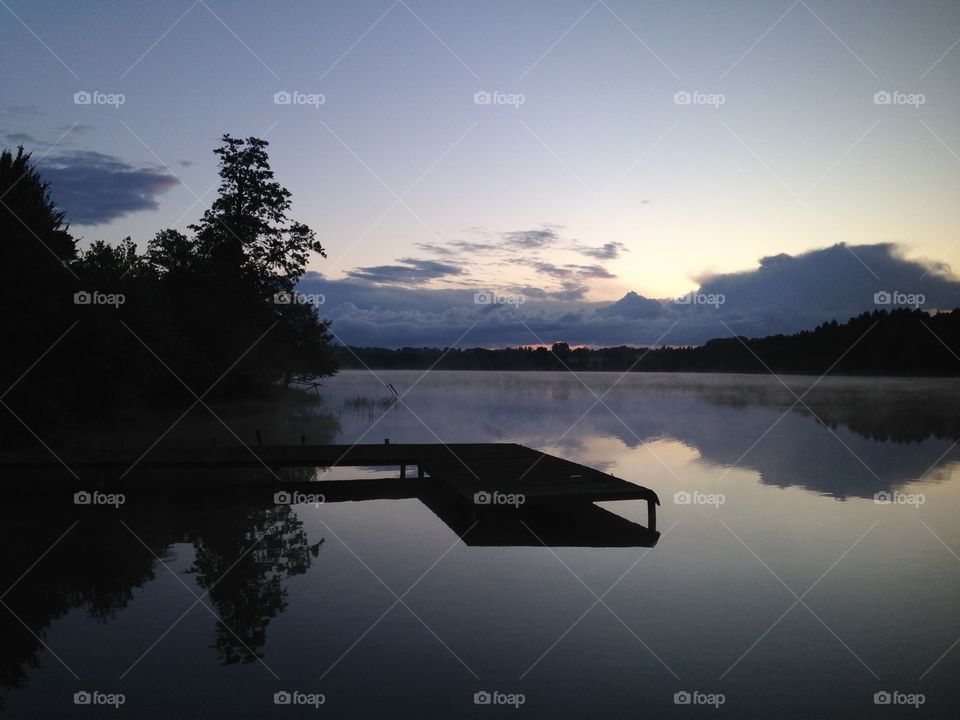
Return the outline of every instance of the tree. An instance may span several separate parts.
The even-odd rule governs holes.
[[[5,392],[17,381],[16,396],[7,396],[7,403],[15,403],[18,416],[32,424],[56,411],[52,404],[66,380],[53,368],[50,358],[33,365],[69,327],[75,279],[68,265],[76,256],[75,241],[50,196],[48,184],[42,180],[29,154],[21,146],[15,154],[5,149],[0,155],[0,310],[3,351],[0,355],[0,392]],[[4,419],[0,426],[11,420],[11,433],[0,428],[6,439],[25,430],[5,410],[1,410]]]
[[[291,290],[302,275],[312,252],[327,257],[313,230],[304,224],[290,220],[286,215],[291,205],[291,193],[275,181],[266,150],[269,142],[253,137],[242,140],[226,134],[222,137],[223,145],[213,152],[220,157],[219,172],[221,179],[218,198],[204,214],[199,224],[190,225],[211,256],[221,252],[226,258],[239,259],[250,265],[265,284],[274,291]]]
[[[198,223],[190,226],[193,238],[170,229],[159,232],[149,245],[146,260],[168,291],[168,306],[182,332],[186,346],[196,349],[196,356],[183,371],[195,370],[199,384],[212,382],[260,337],[264,336],[219,387],[224,393],[234,387],[279,380],[288,382],[295,376],[317,377],[334,373],[335,365],[327,323],[319,318],[313,305],[273,302],[278,293],[292,293],[312,254],[327,255],[310,227],[290,219],[291,193],[274,179],[266,149],[269,143],[257,138],[238,139],[225,134],[221,146],[213,151],[219,158],[220,187],[217,197]]]
[[[292,194],[273,179],[263,139],[238,140],[226,134],[215,152],[220,160],[220,193],[189,236],[171,228],[157,233],[143,254],[129,237],[114,246],[98,240],[78,255],[76,245],[38,172],[23,151],[0,153],[0,302],[5,353],[0,354],[1,391],[16,383],[15,392],[6,397],[17,413],[3,416],[0,438],[20,443],[27,434],[19,419],[56,444],[80,428],[122,423],[124,415],[179,401],[186,389],[232,398],[268,389],[273,383],[333,374],[336,367],[327,326],[310,303],[274,301],[278,294],[293,291],[313,252],[326,256],[312,229],[288,218]]]
[[[4,241],[0,247],[4,260],[10,259],[12,254],[21,260],[38,258],[45,255],[59,265],[72,260],[76,254],[75,241],[64,224],[64,213],[58,210],[50,197],[48,184],[42,180],[31,160],[31,155],[20,146],[15,157],[8,149],[0,153],[0,227]]]

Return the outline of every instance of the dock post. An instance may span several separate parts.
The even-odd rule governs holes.
[[[424,474],[422,465],[418,464],[417,467],[417,478],[422,481],[424,478]]]
[[[256,431],[256,437],[258,446],[263,446],[261,432],[258,428]]]
[[[656,530],[656,502],[652,499],[648,498],[647,502],[648,504],[648,528],[651,532]]]
[[[405,464],[401,464],[400,469],[400,478],[405,480],[406,476],[406,466]]]

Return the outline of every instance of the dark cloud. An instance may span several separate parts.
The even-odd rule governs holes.
[[[905,259],[896,245],[845,246],[837,245],[794,256],[783,254],[764,258],[755,270],[702,277],[699,296],[724,296],[722,304],[678,303],[673,298],[653,299],[632,292],[615,302],[585,302],[587,287],[573,270],[600,266],[540,266],[540,271],[556,270],[560,289],[514,288],[503,291],[525,295],[524,304],[502,305],[476,304],[474,288],[444,289],[421,289],[399,285],[396,278],[459,276],[460,267],[406,259],[404,265],[358,269],[358,279],[331,281],[313,275],[301,282],[301,291],[325,294],[324,316],[334,320],[333,329],[341,341],[352,344],[394,347],[405,345],[447,346],[473,326],[461,344],[468,346],[501,346],[560,341],[589,345],[694,344],[733,333],[754,336],[794,332],[834,319],[843,321],[862,312],[876,309],[874,292],[924,293],[928,310],[960,307],[960,282],[944,266]],[[870,267],[881,279],[876,279],[863,265]]]
[[[601,279],[614,279],[616,276],[603,267],[598,265],[565,265],[564,267],[572,270],[578,278]]]
[[[761,258],[757,269],[737,273],[711,274],[699,278],[701,293],[725,295],[724,313],[739,320],[746,332],[794,332],[833,318],[844,319],[874,307],[874,293],[882,292],[924,295],[925,309],[952,309],[960,304],[960,284],[946,265],[906,259],[898,245],[885,243],[854,246],[839,244],[793,256],[784,253]]]
[[[457,265],[430,260],[411,258],[402,258],[399,265],[386,265],[356,268],[346,273],[351,279],[378,284],[393,284],[397,285],[418,284],[449,276],[461,275],[464,271]]]
[[[38,142],[33,136],[27,133],[19,132],[15,132],[13,133],[8,133],[4,135],[5,140],[18,145],[23,144],[37,144]]]
[[[631,290],[621,299],[604,307],[599,308],[595,311],[598,316],[608,318],[620,317],[626,319],[656,318],[661,317],[665,314],[663,302],[649,299]]]
[[[589,265],[567,264],[559,265],[539,258],[519,259],[520,264],[526,265],[543,274],[562,280],[567,280],[575,278],[583,280],[588,279],[612,279],[616,277],[600,265]]]
[[[50,183],[51,195],[59,208],[65,211],[69,222],[80,225],[100,225],[134,212],[157,209],[158,204],[155,198],[179,183],[178,179],[161,168],[134,166],[114,156],[91,151],[73,151],[45,158],[40,165],[40,171],[44,179]]]
[[[534,258],[518,259],[518,263],[531,267],[539,273],[560,279],[565,279],[571,277],[572,273],[570,270],[562,266],[540,259]]]
[[[576,251],[586,256],[601,260],[617,259],[624,252],[629,252],[623,243],[614,241],[606,243],[600,247],[578,246]]]
[[[589,287],[572,281],[567,281],[562,284],[562,289],[548,292],[547,296],[556,300],[566,301],[581,300],[585,297]]]
[[[486,252],[500,249],[502,247],[496,244],[467,241],[456,241],[451,243],[451,246],[453,246],[464,252]]]
[[[539,248],[548,246],[556,242],[560,238],[554,229],[545,228],[544,229],[515,231],[502,233],[502,237],[506,243],[528,248]]]

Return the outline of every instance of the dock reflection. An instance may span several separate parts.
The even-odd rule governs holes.
[[[324,494],[324,503],[417,498],[470,547],[653,547],[661,534],[590,503],[562,503],[515,508],[485,508],[466,503],[459,496],[426,481],[385,479],[245,485],[209,490],[137,489],[120,510],[85,508],[81,518],[68,493],[28,493],[0,509],[0,586],[4,590],[0,615],[0,688],[24,687],[46,648],[44,639],[53,623],[77,608],[102,622],[116,619],[134,598],[135,590],[159,579],[166,571],[161,563],[176,562],[176,544],[192,545],[192,562],[181,570],[185,581],[218,616],[212,645],[224,665],[253,662],[264,653],[269,623],[287,609],[286,579],[306,573],[324,548],[324,538],[309,538],[294,504],[276,504],[275,493],[286,492],[294,499]]]

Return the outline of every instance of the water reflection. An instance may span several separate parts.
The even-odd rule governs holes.
[[[50,510],[31,518],[4,509],[0,531],[0,585],[11,588],[3,600],[10,611],[0,614],[0,687],[23,687],[46,646],[43,639],[50,623],[77,608],[93,619],[104,622],[115,619],[132,601],[134,590],[156,579],[178,544],[190,543],[195,555],[186,573],[196,582],[195,596],[210,604],[217,617],[213,646],[222,664],[251,663],[263,656],[269,623],[288,608],[287,579],[307,573],[324,544],[324,538],[311,544],[295,506],[271,504],[275,488],[265,485],[234,490],[231,501],[194,490],[190,503],[165,503],[162,498],[143,491],[136,502],[117,510],[87,513],[78,521],[76,512]],[[391,481],[326,482],[328,503],[416,497],[470,547],[653,547],[660,533],[588,503],[554,508],[477,509],[426,483]],[[25,564],[49,545],[53,548],[26,574]],[[284,486],[317,491],[317,484],[292,483]]]
[[[363,482],[326,481],[324,505],[274,506],[270,486],[196,491],[218,478],[206,473],[168,496],[132,483],[121,510],[76,509],[64,498],[5,502],[0,509],[0,593],[0,636],[0,684],[10,717],[90,716],[69,701],[78,688],[123,689],[130,704],[110,716],[192,717],[212,705],[220,716],[271,717],[273,692],[293,688],[328,693],[328,715],[341,717],[451,717],[489,717],[490,708],[472,706],[472,695],[482,688],[523,691],[534,716],[570,717],[596,714],[598,696],[614,717],[643,710],[654,717],[685,717],[671,699],[681,689],[720,690],[729,698],[717,717],[869,717],[874,693],[884,689],[927,692],[926,715],[945,716],[960,700],[952,680],[960,670],[959,621],[960,569],[953,553],[959,546],[955,457],[956,384],[912,381],[826,380],[806,396],[807,410],[771,378],[625,378],[600,404],[571,376],[431,373],[400,405],[383,402],[370,374],[343,374],[325,387],[325,408],[339,419],[338,443],[357,439],[376,421],[364,442],[423,441],[433,431],[448,441],[518,441],[552,452],[656,489],[666,501],[660,520],[664,536],[643,526],[647,504],[632,500],[541,514],[474,514],[419,485],[367,475]],[[876,504],[855,499],[923,476],[928,501],[920,508]],[[723,506],[676,505],[668,500],[679,489],[726,493]],[[275,428],[252,420],[243,436],[261,427],[268,442],[295,442],[310,426]],[[420,375],[392,373],[386,378],[402,394]],[[617,376],[584,377],[599,396]],[[304,490],[313,472],[288,474]],[[203,598],[222,623],[191,603]],[[842,504],[819,496],[821,491],[851,498]],[[796,606],[790,590],[802,595],[811,610]],[[339,402],[365,392],[374,402]],[[157,641],[131,674],[119,678]]]
[[[654,547],[661,535],[654,527],[648,528],[590,503],[584,503],[511,509],[478,509],[453,500],[438,492],[424,492],[419,495],[420,500],[470,547]]]
[[[641,374],[585,373],[578,378],[569,373],[499,373],[435,372],[420,381],[421,373],[410,371],[380,373],[402,393],[415,386],[402,405],[389,407],[372,419],[345,410],[345,400],[366,394],[375,401],[382,392],[369,372],[344,372],[325,387],[325,406],[337,413],[342,426],[338,441],[390,437],[396,442],[415,442],[432,432],[445,442],[514,441],[577,460],[588,459],[596,467],[607,470],[615,464],[612,458],[597,458],[588,446],[599,438],[614,438],[627,450],[671,438],[695,450],[702,462],[719,467],[737,466],[755,471],[764,483],[780,487],[795,486],[840,497],[872,497],[878,490],[897,488],[916,480],[938,481],[947,466],[960,460],[960,451],[953,443],[960,434],[960,381],[953,379],[906,379],[783,377],[756,375]]]
[[[215,645],[224,664],[254,661],[266,642],[268,622],[286,609],[287,603],[283,579],[306,573],[324,541],[309,543],[301,521],[288,505],[252,510],[246,507],[202,507],[202,517],[190,518],[196,526],[187,532],[183,540],[194,544],[196,559],[188,572],[195,574],[198,584],[208,595],[220,619],[216,627]]]
[[[244,502],[220,503],[209,502],[171,505],[153,502],[116,510],[88,513],[80,520],[76,513],[48,509],[31,517],[6,509],[0,522],[0,585],[11,590],[2,599],[7,608],[0,616],[0,685],[9,688],[25,686],[30,669],[37,666],[48,625],[72,610],[81,609],[91,618],[105,623],[116,618],[130,603],[136,590],[167,571],[157,562],[172,560],[172,549],[179,543],[191,543],[196,555],[187,573],[196,581],[195,593],[209,603],[218,616],[213,644],[222,664],[251,663],[264,648],[268,623],[287,608],[286,578],[306,573],[324,541],[310,543],[299,518],[291,506],[253,506]],[[67,533],[32,568],[28,565],[63,533]]]

